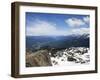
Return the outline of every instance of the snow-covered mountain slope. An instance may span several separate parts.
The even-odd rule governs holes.
[[[65,48],[67,49],[61,51],[57,51],[56,55],[55,53],[54,56],[51,56],[51,61],[53,66],[63,65],[67,66],[65,65],[72,65],[73,67],[73,63],[75,65],[85,64],[89,64],[90,60],[89,48],[81,47],[73,47],[69,48]],[[52,53],[51,52],[51,54],[52,54]]]

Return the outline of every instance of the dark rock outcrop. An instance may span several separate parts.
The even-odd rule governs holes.
[[[51,60],[50,57],[48,50],[39,50],[39,51],[32,53],[28,55],[26,55],[26,67],[33,67],[46,66],[52,66]]]

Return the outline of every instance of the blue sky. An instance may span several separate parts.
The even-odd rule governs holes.
[[[29,36],[46,36],[44,35],[49,36],[58,36],[65,35],[63,36],[74,34],[88,34],[89,32],[89,23],[90,25],[89,20],[90,22],[89,17],[89,15],[81,15],[65,14],[58,14],[44,13],[40,13],[26,12],[26,35]]]

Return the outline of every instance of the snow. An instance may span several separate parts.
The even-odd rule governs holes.
[[[56,56],[55,57],[51,56],[51,61],[53,66],[63,65],[66,66],[81,65],[82,65],[86,64],[85,65],[89,64],[90,60],[89,48],[81,47],[70,47],[72,48],[67,48],[64,50],[60,50],[59,52],[59,49],[56,53]],[[50,54],[52,54],[51,52]],[[59,57],[59,55],[60,55],[60,56]]]

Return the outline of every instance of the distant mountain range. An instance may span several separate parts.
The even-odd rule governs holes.
[[[31,47],[31,49],[38,48],[46,46],[49,46],[51,48],[62,48],[77,47],[89,47],[89,34],[85,34],[81,35],[76,35],[62,36],[26,36],[26,48],[30,49]]]

